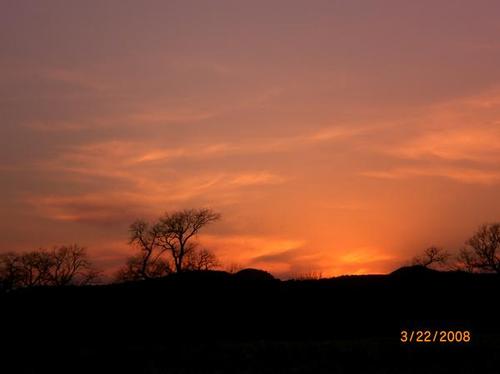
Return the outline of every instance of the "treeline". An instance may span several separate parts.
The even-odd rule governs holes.
[[[436,267],[440,269],[454,270],[470,272],[477,272],[500,273],[500,223],[483,224],[465,243],[464,247],[460,248],[456,253],[452,253],[442,247],[432,246],[426,249],[423,254],[414,258],[411,264],[429,267]]]
[[[115,281],[134,281],[160,277],[185,271],[210,270],[220,267],[220,263],[214,253],[205,248],[200,247],[196,240],[197,234],[206,226],[220,219],[220,214],[208,209],[188,209],[165,214],[152,222],[137,220],[129,226],[129,244],[136,248],[137,253],[126,260],[125,264],[115,275]],[[43,249],[22,253],[9,252],[0,255],[0,291],[26,287],[47,286],[84,285],[97,283],[101,273],[92,263],[85,248],[75,244],[56,247],[50,250]],[[411,264],[442,269],[475,272],[487,272],[500,273],[500,223],[484,224],[465,242],[464,246],[455,255],[440,247],[433,246],[425,250],[423,254],[414,258]],[[297,279],[317,279],[322,276],[317,274],[313,277],[297,277]]]
[[[78,285],[86,285],[96,281],[100,273],[92,264],[87,253],[86,249],[77,245],[62,246],[55,247],[51,250],[43,249],[22,253],[9,252],[0,255],[0,289],[7,290],[24,287],[45,286],[63,286],[71,284]]]
[[[215,254],[205,248],[200,248],[195,239],[200,230],[207,225],[221,218],[219,214],[209,209],[187,209],[165,214],[152,223],[139,219],[129,226],[129,244],[137,248],[137,254],[127,259],[125,264],[115,275],[115,281],[122,281],[143,280],[165,276],[175,272],[202,270],[211,270],[221,266]],[[46,286],[86,285],[98,282],[101,273],[92,263],[85,248],[75,244],[56,247],[50,250],[41,249],[23,253],[9,252],[0,255],[0,290],[8,290],[27,287]]]

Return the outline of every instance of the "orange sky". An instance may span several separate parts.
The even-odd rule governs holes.
[[[23,250],[72,242],[84,244],[102,267],[116,268],[132,250],[127,243],[127,225],[137,218],[153,219],[166,210],[208,206],[222,213],[222,220],[205,231],[199,240],[226,262],[267,269],[282,277],[310,271],[321,271],[324,275],[387,272],[404,263],[416,253],[433,244],[456,250],[480,223],[500,220],[500,42],[499,3],[494,1],[252,1],[75,1],[28,1],[3,3],[0,18],[0,194],[0,251]]]

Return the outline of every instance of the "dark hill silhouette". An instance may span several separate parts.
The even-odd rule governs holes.
[[[389,274],[393,276],[410,277],[415,277],[433,275],[440,273],[439,271],[431,269],[422,265],[414,265],[410,266],[405,266],[398,269]]]
[[[78,366],[72,366],[72,373],[97,372],[186,372],[190,373],[231,372],[274,372],[269,368],[289,365],[297,372],[341,372],[404,372],[410,367],[421,365],[421,371],[428,372],[445,367],[448,371],[433,372],[469,372],[463,368],[480,367],[483,363],[499,365],[500,324],[497,302],[500,289],[500,275],[429,271],[417,268],[403,268],[389,275],[353,276],[307,281],[273,281],[258,270],[244,271],[245,276],[212,271],[188,272],[151,280],[101,286],[63,287],[46,287],[21,289],[1,295],[1,328],[7,361],[21,362],[26,368],[25,372],[67,372],[67,366],[78,360]],[[413,328],[471,330],[474,338],[474,344],[454,346],[445,345],[407,346],[399,344],[400,330]],[[144,362],[163,369],[145,371]],[[43,363],[43,359],[55,356],[61,361]]]
[[[268,272],[262,270],[250,268],[246,268],[248,269],[243,269],[234,274],[235,277],[242,280],[253,281],[271,281],[275,280],[274,276]]]

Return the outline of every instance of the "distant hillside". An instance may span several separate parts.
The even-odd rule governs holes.
[[[154,280],[97,286],[21,289],[1,296],[0,321],[3,341],[8,343],[8,355],[11,359],[21,352],[33,363],[39,362],[33,357],[50,357],[56,352],[66,352],[64,357],[80,356],[86,352],[106,360],[110,357],[122,357],[123,352],[142,352],[137,362],[151,361],[150,349],[161,349],[162,357],[170,357],[170,361],[161,363],[173,369],[176,357],[185,357],[184,365],[194,365],[189,357],[203,355],[204,360],[209,360],[204,351],[211,352],[217,342],[229,342],[232,347],[248,344],[267,347],[275,342],[286,342],[284,355],[292,354],[290,342],[355,341],[373,340],[389,342],[391,358],[399,345],[400,329],[468,329],[478,338],[476,358],[494,349],[485,336],[500,336],[497,301],[500,290],[500,277],[495,275],[438,272],[414,267],[400,269],[388,275],[349,276],[318,280],[296,281],[279,281],[260,271],[250,270],[234,274],[218,271],[188,272]],[[303,357],[299,347],[293,353],[295,362],[308,368],[312,359],[330,365],[330,354],[316,358],[315,348]],[[240,358],[222,356],[226,362],[241,363]],[[273,359],[258,356],[262,363]],[[108,356],[112,348],[117,356]],[[204,352],[195,351],[201,345]],[[96,372],[87,366],[86,372]],[[268,348],[260,354],[267,355]]]
[[[430,274],[434,275],[442,272],[435,270],[431,269],[427,267],[420,265],[415,265],[411,266],[405,266],[398,269],[389,274],[395,276],[402,276],[411,277],[426,276]]]
[[[19,289],[2,296],[4,321],[17,321],[22,328],[24,324],[35,329],[45,329],[48,322],[55,330],[74,320],[83,322],[93,320],[86,332],[101,324],[104,331],[121,321],[135,332],[139,331],[132,327],[142,319],[157,316],[167,320],[174,318],[179,320],[196,321],[201,310],[210,322],[199,326],[194,323],[163,324],[156,327],[172,333],[178,329],[189,331],[196,335],[207,333],[237,335],[326,335],[342,333],[347,329],[352,334],[368,335],[388,331],[386,327],[395,327],[405,320],[442,319],[446,320],[465,319],[483,322],[497,313],[496,298],[500,290],[500,277],[492,274],[470,274],[459,272],[439,272],[419,267],[405,267],[388,275],[348,276],[327,279],[300,281],[296,280],[282,281],[276,280],[268,273],[253,269],[244,270],[235,274],[218,271],[187,272],[152,280],[97,286]],[[495,317],[490,326],[498,325]]]

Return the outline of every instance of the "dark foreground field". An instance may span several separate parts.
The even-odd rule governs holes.
[[[0,372],[11,373],[342,373],[500,373],[500,317],[498,311],[500,276],[434,272],[421,268],[407,268],[385,276],[354,276],[315,281],[281,281],[251,276],[236,276],[221,272],[188,273],[150,281],[104,286],[24,289],[2,295],[1,325],[3,350]],[[470,331],[470,342],[457,342],[400,343],[401,330]]]

